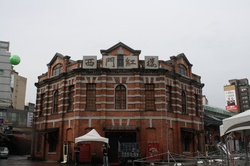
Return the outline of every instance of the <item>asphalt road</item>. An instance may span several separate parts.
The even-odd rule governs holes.
[[[0,159],[0,166],[62,166],[62,164],[54,162],[48,162],[34,161],[28,160],[28,156],[24,156],[10,155],[8,159]]]

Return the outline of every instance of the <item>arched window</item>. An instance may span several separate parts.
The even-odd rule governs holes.
[[[187,109],[186,111],[187,107],[186,95],[185,91],[182,91],[182,113],[185,114],[187,113]]]
[[[74,85],[70,85],[68,88],[68,110],[66,111],[73,111],[74,105],[73,106],[74,102]]]
[[[198,94],[195,94],[195,108],[196,116],[199,116],[199,100],[198,102],[199,98],[198,100]]]
[[[167,107],[167,111],[172,112],[173,111],[172,106],[172,87],[168,85],[166,87],[166,93]]]
[[[179,64],[178,68],[178,72],[179,74],[187,76],[187,69],[183,64]]]
[[[55,92],[54,90],[53,99],[53,104],[52,113],[57,113],[58,112],[58,108],[59,94],[58,90],[56,90]]]
[[[40,99],[40,116],[42,116],[45,112],[45,93],[42,93]]]
[[[118,85],[115,89],[115,108],[118,109],[125,109],[126,107],[126,87],[123,85]]]
[[[60,64],[58,64],[54,66],[52,75],[55,76],[60,74],[61,72],[62,74],[62,64],[58,63]]]

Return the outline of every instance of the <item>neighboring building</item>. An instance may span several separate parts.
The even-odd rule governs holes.
[[[12,67],[9,61],[10,56],[9,47],[9,42],[0,41],[0,108],[3,107],[9,107],[12,105],[11,94],[12,94],[11,89],[11,75]]]
[[[206,151],[208,155],[211,151],[211,155],[216,149],[217,151],[217,144],[220,142],[225,142],[225,138],[220,136],[220,125],[224,124],[222,123],[223,119],[231,117],[235,115],[236,115],[236,113],[228,111],[224,109],[216,107],[209,105],[203,105],[204,117],[204,123],[205,139]],[[243,137],[242,133],[235,132],[233,133],[234,137],[231,151],[237,151],[242,150],[243,147],[244,149],[243,142]]]
[[[23,110],[25,106],[26,89],[27,79],[27,78],[20,76],[16,71],[12,70],[12,78],[13,82],[12,89],[12,106],[13,108]]]
[[[31,146],[31,138],[33,118],[34,107],[31,103],[27,106],[29,110],[25,110],[25,101],[26,85],[27,79],[21,76],[19,76],[17,72],[13,70],[13,66],[11,64],[9,60],[11,54],[9,51],[9,42],[0,41],[0,145],[8,146],[11,150],[11,152],[22,154],[29,154]]]
[[[170,60],[158,60],[158,56],[145,56],[145,60],[140,60],[140,50],[134,50],[121,42],[106,50],[101,50],[102,59],[98,60],[96,56],[84,56],[82,60],[73,61],[70,56],[66,56],[56,53],[52,59],[47,65],[48,69],[46,73],[39,76],[36,84],[37,90],[36,109],[34,119],[34,134],[32,158],[53,161],[62,161],[65,148],[69,160],[74,160],[74,146],[80,146],[80,162],[89,162],[94,153],[96,161],[102,158],[101,144],[96,143],[74,144],[75,138],[85,134],[94,128],[102,136],[109,138],[109,162],[112,163],[120,162],[118,150],[122,143],[137,143],[140,150],[140,157],[144,157],[162,153],[171,152],[183,155],[184,154],[195,155],[197,151],[204,152],[204,127],[202,107],[202,89],[204,85],[201,81],[201,77],[192,72],[192,65],[188,60],[184,54],[170,57]],[[164,159],[165,155],[159,157]]]
[[[206,145],[216,145],[220,140],[220,125],[222,125],[222,123],[223,119],[228,118],[234,115],[236,115],[235,113],[227,111],[227,110],[209,105],[203,105],[204,115],[204,123],[205,135],[205,139]]]
[[[226,103],[226,110],[237,113],[240,113],[250,109],[250,86],[248,82],[248,79],[244,78],[246,79],[235,79],[229,80],[230,85],[228,85],[224,86],[225,95]]]
[[[203,95],[202,100],[202,104],[204,105],[208,105],[208,100],[205,95]]]
[[[29,104],[26,108],[26,110],[21,110],[10,108],[1,108],[0,111],[0,146],[8,146],[11,151],[11,153],[18,154],[30,154],[31,148],[32,131],[33,115],[34,110],[31,109],[33,108],[34,109],[34,104],[30,103]]]
[[[25,105],[25,101],[26,89],[27,78],[20,76],[13,68],[9,60],[11,54],[9,51],[9,42],[0,41],[0,108],[6,108],[11,107],[16,109],[23,110]]]

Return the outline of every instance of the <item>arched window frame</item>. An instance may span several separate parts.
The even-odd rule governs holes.
[[[199,95],[197,94],[195,94],[195,110],[196,116],[199,116]]]
[[[178,67],[178,73],[185,76],[188,76],[188,72],[186,67],[182,64],[179,64]]]
[[[126,109],[126,87],[124,85],[120,84],[121,85],[117,85],[115,89],[115,109]]]
[[[53,93],[53,102],[52,113],[57,113],[58,112],[58,108],[59,96],[59,91],[57,90],[56,89]]]
[[[172,112],[173,112],[172,105],[172,86],[167,85],[166,88],[166,93],[167,97],[166,95],[167,105],[167,111]]]
[[[52,74],[54,76],[56,76],[62,73],[62,71],[63,65],[60,63],[59,63],[53,67]]]
[[[74,85],[70,85],[69,87],[68,85],[68,109],[67,110],[68,112],[73,111],[74,107],[74,87],[75,89]]]
[[[45,93],[42,93],[40,96],[40,116],[43,116],[41,115],[45,114]]]
[[[182,114],[187,114],[187,103],[186,92],[184,91],[183,90],[181,95],[182,97]]]

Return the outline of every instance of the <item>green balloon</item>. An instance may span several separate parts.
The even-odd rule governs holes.
[[[21,60],[19,56],[17,55],[12,55],[9,59],[10,63],[13,65],[18,65],[19,64]]]

